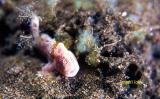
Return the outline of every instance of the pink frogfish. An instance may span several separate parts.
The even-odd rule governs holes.
[[[56,41],[46,34],[39,35],[39,21],[37,16],[34,16],[31,20],[31,30],[34,40],[33,42],[35,46],[36,47],[48,58],[48,62],[44,67],[43,66],[41,71],[44,73],[49,73],[54,71],[55,70],[62,74],[63,75],[67,77],[75,77],[78,72],[80,68],[76,58],[73,53],[66,48],[63,43],[59,42],[58,44]]]
[[[76,58],[72,52],[67,49],[66,48],[63,43],[58,43],[56,47],[52,50],[51,55],[51,59],[53,59],[53,62],[50,63],[50,62],[47,64],[42,68],[42,72],[50,72],[54,70],[56,70],[62,74],[67,77],[73,77],[77,74],[79,70],[79,66],[77,61]]]

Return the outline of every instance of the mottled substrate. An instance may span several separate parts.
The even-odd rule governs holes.
[[[9,98],[17,97],[18,98],[43,98],[45,99],[49,97],[56,98],[95,98],[100,97],[121,98],[125,98],[146,97],[147,92],[144,88],[148,85],[148,79],[142,74],[145,70],[144,57],[140,55],[143,53],[142,49],[145,41],[141,41],[141,37],[143,38],[147,31],[139,31],[140,26],[124,18],[128,16],[120,16],[123,14],[110,9],[108,4],[105,6],[103,2],[99,2],[99,0],[94,1],[92,6],[87,6],[82,4],[82,10],[76,3],[73,7],[73,3],[70,1],[65,1],[58,3],[55,8],[53,4],[52,7],[45,6],[48,4],[43,2],[41,6],[33,2],[31,3],[32,0],[25,1],[21,0],[23,1],[17,3],[18,7],[26,12],[21,11],[17,11],[17,9],[4,8],[16,14],[14,16],[24,14],[30,15],[30,12],[27,12],[26,7],[40,16],[43,19],[40,23],[40,28],[43,33],[47,33],[53,37],[58,41],[63,41],[66,46],[76,54],[81,69],[80,70],[76,77],[70,78],[66,78],[59,74],[55,73],[48,75],[43,75],[39,72],[46,61],[45,62],[43,58],[32,50],[21,49],[21,51],[16,49],[15,44],[13,48],[9,46],[9,52],[8,50],[4,52],[5,48],[3,49],[2,54],[2,60],[0,60],[0,97]],[[97,40],[97,44],[87,52],[83,53],[79,53],[76,48],[76,43],[77,45],[79,41],[80,29],[90,31]],[[12,29],[8,32],[14,32],[10,35],[16,34],[18,35],[22,32],[26,32],[23,35],[29,34],[27,30],[26,24],[22,24],[21,29],[18,24],[15,29],[16,30]],[[143,83],[139,85],[132,85],[116,84],[119,82],[128,80],[139,80]],[[118,2],[117,7],[118,11],[123,11],[126,9],[121,4],[128,6],[131,3],[134,7],[134,2],[130,1],[126,1],[129,3]],[[137,34],[142,32],[142,36],[139,36],[132,34],[133,30]],[[11,41],[13,44],[12,40],[16,42],[17,40],[16,38],[12,37]],[[6,28],[11,28],[12,24],[12,20],[8,25],[10,26]],[[92,58],[94,55],[98,60]],[[116,6],[113,3],[111,8]],[[26,21],[22,16],[22,21]],[[42,6],[44,11],[40,10]],[[16,29],[20,30],[19,34]],[[128,12],[132,12],[131,8]],[[54,11],[51,15],[50,11]],[[4,18],[4,20],[8,20],[8,18]],[[13,16],[12,14],[7,15],[9,16]],[[141,21],[145,22],[145,19]],[[31,4],[32,6],[27,6]],[[94,50],[97,55],[95,55]],[[41,60],[38,59],[42,58]]]
[[[5,98],[11,98],[15,97],[20,98],[34,98],[43,97],[41,98],[53,97],[57,98],[72,97],[82,98],[84,97],[89,98],[93,97],[102,96],[117,97],[116,95],[120,94],[121,93],[122,94],[123,89],[128,88],[127,86],[124,86],[120,84],[116,84],[117,81],[117,83],[125,79],[122,74],[123,74],[120,70],[116,70],[120,72],[114,73],[112,72],[115,72],[111,70],[107,70],[108,67],[104,68],[106,73],[104,75],[103,73],[97,71],[99,70],[101,71],[101,68],[97,69],[95,68],[91,68],[83,70],[80,71],[76,77],[72,78],[65,78],[55,73],[56,74],[46,75],[42,75],[42,74],[38,72],[42,63],[40,61],[29,56],[24,56],[23,53],[20,53],[15,56],[12,56],[4,59],[1,63],[1,69],[0,67],[1,72],[1,76],[0,81],[1,81],[0,88],[0,95],[4,97]],[[135,91],[141,89],[140,85],[134,92],[134,94],[142,94],[140,93]],[[125,62],[124,60],[124,64],[125,66]]]

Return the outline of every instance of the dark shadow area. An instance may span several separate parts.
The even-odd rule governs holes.
[[[112,67],[110,67],[108,62],[102,62],[104,63],[100,63],[97,67],[97,71],[96,72],[97,76],[99,76],[103,78],[107,78],[105,77],[115,75],[120,72],[120,70],[114,66]]]
[[[1,55],[8,56],[14,55],[19,51],[21,50],[19,48],[18,50],[17,44],[12,44],[12,45],[3,49],[1,53],[3,54]]]
[[[124,55],[123,51],[121,50],[117,47],[112,47],[114,48],[110,51],[108,51],[104,48],[102,49],[101,54],[102,56],[107,57],[123,57]]]
[[[27,49],[24,51],[24,55],[26,55],[30,56],[34,58],[36,58],[45,63],[49,62],[48,61],[46,57],[41,53],[42,52],[35,48],[32,49]]]
[[[2,18],[0,21],[0,47],[5,47],[3,46],[7,45],[7,43],[6,38],[9,37],[9,36],[12,32],[9,27],[5,22],[5,18]]]
[[[156,43],[152,45],[152,55],[154,59],[160,59],[160,42],[156,42]]]
[[[85,61],[85,60],[87,53],[83,53],[79,55],[78,62],[81,70],[85,70],[88,69],[90,70],[94,68],[90,68],[94,66],[88,65]]]
[[[141,79],[142,75],[141,71],[139,71],[139,68],[136,64],[132,63],[130,64],[128,65],[130,66],[128,66],[126,71],[125,74],[128,78],[125,80],[131,81],[137,81]],[[132,90],[132,88],[137,88],[137,86],[139,85],[135,84],[135,82],[132,83],[134,84],[129,84],[129,86]]]

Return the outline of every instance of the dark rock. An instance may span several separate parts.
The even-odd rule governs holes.
[[[160,42],[158,42],[152,45],[152,55],[154,59],[160,59]]]

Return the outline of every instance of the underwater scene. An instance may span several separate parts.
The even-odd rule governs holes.
[[[160,99],[160,0],[0,0],[0,99]]]

